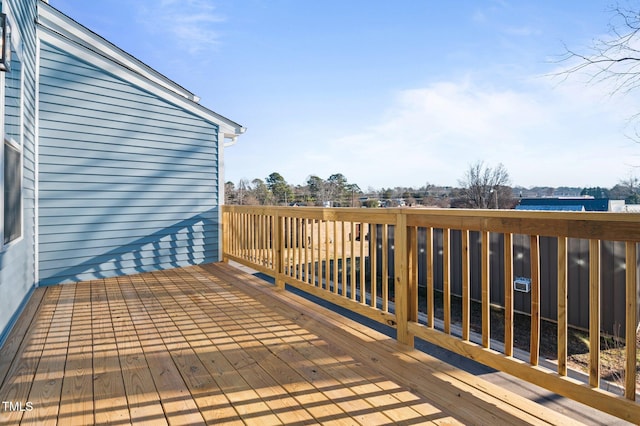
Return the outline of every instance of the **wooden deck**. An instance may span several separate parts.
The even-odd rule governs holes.
[[[292,294],[278,290],[259,279],[224,263],[37,289],[0,353],[0,424],[190,424],[424,424],[573,424],[573,420],[400,344],[394,340]]]

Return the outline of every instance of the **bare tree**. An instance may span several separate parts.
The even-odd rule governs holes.
[[[611,83],[611,94],[620,93],[627,94],[640,87],[640,6],[637,5],[633,8],[623,7],[619,4],[610,10],[612,15],[609,24],[609,37],[596,39],[587,49],[585,53],[581,53],[566,46],[560,62],[568,62],[570,66],[557,74],[566,78],[574,74],[582,72],[588,73],[590,83]],[[640,133],[636,127],[635,138],[640,140]],[[638,120],[640,114],[634,114],[631,119]]]
[[[508,202],[511,198],[511,189],[509,186],[510,179],[506,168],[500,163],[494,168],[484,165],[484,162],[479,161],[470,165],[466,172],[464,178],[458,181],[461,187],[460,200],[463,205],[473,208],[482,208],[482,209],[506,207]]]
[[[618,199],[624,199],[626,204],[640,204],[640,179],[631,173],[627,179],[621,179],[619,183],[612,188],[609,192],[611,198]]]
[[[250,184],[248,180],[244,178],[240,179],[236,193],[237,195],[237,203],[241,205],[245,204],[245,197],[247,193],[250,189]]]
[[[224,195],[225,201],[223,202],[227,205],[231,204],[235,204],[236,198],[236,192],[234,183],[230,181],[229,181],[225,183],[224,191]]]

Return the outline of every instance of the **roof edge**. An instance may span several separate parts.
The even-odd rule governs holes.
[[[147,74],[147,78],[175,92],[180,95],[192,100],[198,99],[196,95],[172,80],[125,51],[93,31],[81,24],[46,2],[41,1],[38,11],[38,23],[56,32],[65,37],[70,39],[99,54],[119,63],[123,66],[141,74]]]
[[[152,68],[109,41],[66,15],[43,0],[38,3],[38,38],[51,41],[53,39],[64,41],[67,46],[77,54],[81,51],[92,54],[103,62],[113,64],[107,71],[114,72],[113,65],[138,80],[137,84],[166,99],[173,98],[172,102],[215,124],[222,126],[226,137],[236,136],[244,133],[247,128],[199,104],[199,98],[194,94],[156,70]],[[147,84],[139,84],[142,80]]]

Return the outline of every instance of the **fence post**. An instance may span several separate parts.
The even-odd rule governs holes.
[[[278,288],[283,289],[285,288],[285,284],[282,278],[283,274],[283,270],[284,260],[283,258],[284,254],[283,243],[284,245],[284,237],[283,233],[282,218],[277,210],[274,214],[274,236],[275,258],[275,283]]]
[[[410,306],[409,301],[410,293],[408,261],[409,254],[411,251],[407,231],[407,218],[405,213],[401,212],[397,214],[395,234],[394,239],[395,250],[394,257],[395,281],[395,311],[397,326],[397,340],[401,343],[409,345],[413,347],[414,343],[414,339],[409,333],[408,326]]]

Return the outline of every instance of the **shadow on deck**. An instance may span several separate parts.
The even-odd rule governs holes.
[[[260,279],[223,263],[204,265],[37,289],[0,353],[0,424],[38,423],[108,424],[113,425],[143,422],[181,424],[229,423],[268,424],[536,424],[571,424],[577,422],[529,400],[404,345],[380,333],[293,294],[277,290]]]

